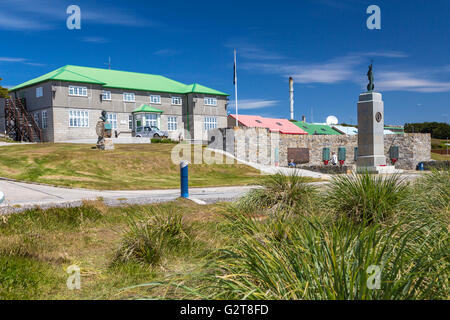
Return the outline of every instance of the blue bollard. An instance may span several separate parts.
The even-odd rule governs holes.
[[[5,199],[4,193],[0,191],[0,205]]]
[[[420,171],[424,171],[424,163],[422,162],[421,161],[418,165],[419,172]]]
[[[185,198],[189,198],[188,176],[188,162],[186,161],[181,161],[180,164],[180,170],[181,190],[181,197]]]

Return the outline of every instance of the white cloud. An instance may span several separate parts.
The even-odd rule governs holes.
[[[238,59],[242,58],[256,60],[281,60],[286,58],[281,55],[274,52],[271,52],[261,47],[251,44],[244,40],[239,39],[237,40],[233,40],[228,42],[223,45],[226,47],[232,49],[236,49]]]
[[[399,58],[406,58],[408,55],[402,52],[392,51],[376,51],[378,52],[355,53],[318,63],[286,63],[250,62],[241,64],[241,67],[254,71],[266,73],[277,74],[284,77],[292,76],[296,82],[307,85],[316,83],[321,84],[333,84],[343,82],[353,82],[363,86],[363,78],[365,83],[365,77],[361,70],[367,70],[365,65],[370,57]],[[432,76],[436,74],[436,70],[445,70],[450,66],[445,66],[441,68],[428,68],[426,72],[422,71],[406,72],[401,71],[393,72],[396,67],[392,67],[387,71],[376,69],[375,74],[375,88],[384,91],[410,91],[427,93],[430,92],[446,92],[450,91],[450,81],[435,79]]]
[[[0,62],[24,62],[28,59],[13,57],[0,57]]]
[[[0,13],[0,29],[24,31],[38,31],[57,28],[66,28],[65,20],[69,16],[66,12],[68,4],[45,0],[33,0],[32,2],[24,0],[3,0],[2,4],[2,8],[7,14]],[[88,6],[83,3],[76,4],[81,8],[81,24],[82,30],[85,23],[93,24],[114,25],[129,27],[141,27],[158,26],[159,24],[153,21],[138,15],[123,8],[115,8],[110,5],[103,7],[93,7],[91,1]]]
[[[82,38],[82,41],[90,43],[94,43],[103,44],[111,42],[107,39],[102,37],[96,37],[92,36],[94,37],[86,37]]]
[[[155,52],[154,51],[154,55],[163,56],[173,56],[179,53],[178,51],[171,49],[162,49]]]
[[[450,82],[432,80],[410,72],[394,72],[384,71],[386,72],[380,72],[379,83],[375,82],[376,86],[379,90],[386,91],[410,91],[427,93],[438,92],[446,92],[450,91]]]
[[[244,99],[242,100],[238,100],[238,106],[239,110],[247,110],[260,109],[272,107],[276,105],[279,101],[277,100],[268,100],[248,99]],[[230,107],[232,111],[235,107],[235,101],[231,100],[229,104],[229,109]]]
[[[25,31],[35,31],[46,30],[51,29],[51,25],[45,22],[38,21],[10,13],[6,14],[0,12],[0,29],[6,30]]]
[[[284,76],[292,76],[296,82],[305,84],[318,83],[330,84],[351,79],[355,74],[355,70],[358,65],[360,65],[363,60],[360,56],[348,55],[350,56],[341,57],[321,63],[296,63],[288,64],[284,63],[280,64],[260,63],[246,63],[242,66],[247,69],[259,70],[268,73],[280,74]]]
[[[0,57],[0,63],[20,63],[33,66],[44,66],[44,64],[32,62],[25,58],[15,57]]]

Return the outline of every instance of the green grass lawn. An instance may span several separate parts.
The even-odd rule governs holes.
[[[444,144],[448,143],[447,139],[431,139],[431,148],[434,149],[446,149],[446,145]]]
[[[431,153],[431,157],[433,160],[442,161],[450,161],[450,153],[449,155],[445,155],[433,153]]]
[[[175,144],[167,144],[116,145],[114,151],[101,151],[93,149],[91,145],[73,144],[60,144],[42,143],[44,144],[23,145],[0,147],[0,176],[24,181],[44,183],[60,186],[75,187],[104,190],[126,190],[178,188],[179,184],[179,165],[171,162],[171,151]],[[195,187],[242,185],[256,184],[260,178],[260,171],[241,164],[216,164],[208,165],[204,159],[203,164],[191,164],[189,168],[190,178],[190,186]]]

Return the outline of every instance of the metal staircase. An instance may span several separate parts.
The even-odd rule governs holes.
[[[26,103],[25,99],[6,99],[5,108],[5,121],[6,135],[13,139],[17,141],[32,142],[42,142],[42,134],[41,130],[31,114],[27,111],[26,107]]]

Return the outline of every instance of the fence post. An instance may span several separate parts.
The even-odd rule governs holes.
[[[180,184],[181,190],[181,197],[185,198],[189,198],[188,179],[188,161],[181,161],[180,164],[180,178],[181,186]]]

